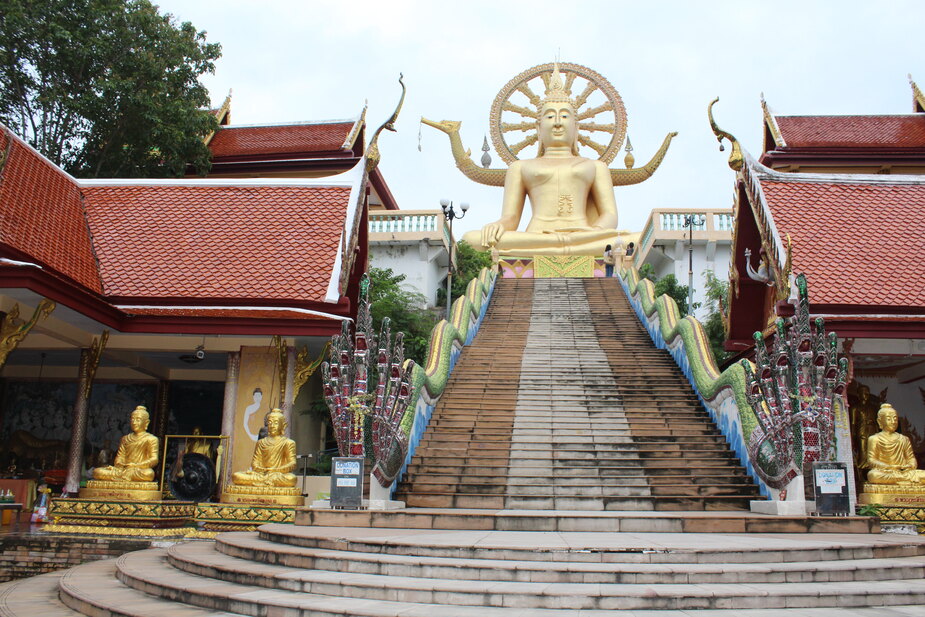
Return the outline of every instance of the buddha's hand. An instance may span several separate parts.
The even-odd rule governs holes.
[[[493,247],[501,238],[507,229],[499,222],[495,222],[484,226],[482,229],[482,233],[481,242],[483,247]]]

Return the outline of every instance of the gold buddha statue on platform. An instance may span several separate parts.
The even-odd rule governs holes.
[[[296,487],[297,478],[292,472],[296,466],[296,449],[294,441],[284,436],[287,424],[281,409],[276,408],[266,415],[265,422],[267,436],[258,440],[256,444],[250,470],[232,473],[232,484],[226,486],[222,498],[222,502],[248,503],[270,505],[300,505],[304,502],[300,492]]]
[[[899,424],[898,414],[890,404],[883,403],[877,414],[877,422],[881,431],[869,437],[866,450],[867,481],[864,486],[864,492],[858,500],[862,503],[878,503],[886,505],[925,505],[925,471],[919,470],[909,438],[896,432]]]
[[[505,178],[501,217],[480,230],[465,233],[462,239],[478,250],[497,250],[503,255],[521,256],[544,255],[602,255],[606,245],[617,243],[617,214],[610,171],[605,163],[580,156],[578,152],[579,115],[564,86],[557,66],[550,81],[536,121],[539,149],[537,158],[512,161]],[[517,231],[527,197],[532,207],[533,213],[525,232]]]
[[[146,407],[138,405],[130,416],[130,425],[133,432],[122,437],[113,464],[108,466],[94,468],[93,473],[93,480],[89,481],[86,489],[80,491],[80,498],[101,498],[106,497],[119,500],[157,500],[161,497],[155,478],[154,468],[159,460],[159,439],[146,431],[150,418]]]

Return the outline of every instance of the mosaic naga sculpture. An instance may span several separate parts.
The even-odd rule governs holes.
[[[373,332],[369,295],[369,278],[366,274],[361,281],[360,304],[356,325],[352,332],[348,322],[344,322],[341,334],[332,338],[329,361],[322,364],[324,398],[330,411],[340,456],[365,457],[377,478],[382,479],[377,472],[381,463],[391,458],[403,460],[408,448],[407,435],[399,429],[415,389],[410,383],[414,361],[404,359],[403,333],[397,332],[392,343],[389,318],[383,318],[378,338]],[[376,382],[375,388],[370,392],[369,385],[374,378]]]
[[[785,320],[779,317],[773,349],[768,352],[762,333],[755,332],[756,349],[755,370],[748,361],[741,361],[746,373],[746,395],[760,425],[751,433],[748,445],[750,459],[754,461],[764,460],[763,468],[777,470],[767,478],[769,485],[781,488],[798,474],[811,472],[813,461],[835,460],[835,405],[844,394],[848,365],[847,359],[838,355],[836,333],[826,334],[823,319],[818,317],[811,325],[806,278],[801,274],[796,277],[799,300],[794,317]]]

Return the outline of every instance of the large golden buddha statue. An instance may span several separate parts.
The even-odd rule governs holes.
[[[132,433],[122,436],[113,465],[93,469],[93,480],[89,481],[86,489],[81,490],[80,497],[109,497],[117,499],[148,500],[159,499],[160,495],[157,485],[154,481],[155,475],[154,469],[159,459],[159,439],[146,431],[150,418],[146,407],[138,405],[129,418]]]
[[[868,437],[867,454],[867,465],[868,469],[867,480],[869,484],[912,486],[922,487],[925,483],[925,471],[917,470],[917,463],[909,438],[896,432],[898,425],[898,416],[896,410],[889,404],[884,403],[877,414],[877,422],[882,431]]]
[[[250,470],[232,473],[232,484],[226,487],[221,500],[243,503],[251,503],[288,505],[299,504],[303,501],[299,490],[294,488],[298,479],[292,472],[296,466],[296,446],[294,441],[284,436],[287,425],[281,409],[275,408],[265,418],[267,436],[258,440],[256,444]]]
[[[499,94],[492,109],[492,138],[499,153],[510,165],[507,170],[477,169],[463,150],[458,134],[459,123],[422,121],[449,134],[457,165],[464,174],[479,183],[496,185],[503,181],[504,190],[500,218],[479,230],[465,233],[462,239],[475,248],[506,256],[521,257],[540,255],[603,255],[606,245],[618,245],[617,216],[613,185],[638,183],[651,176],[660,163],[674,134],[668,135],[659,152],[644,168],[632,169],[633,159],[627,142],[626,170],[610,170],[607,164],[620,149],[626,130],[625,112],[618,94],[602,76],[580,65],[564,64],[566,78],[557,64],[534,67],[511,81]],[[510,131],[536,131],[519,143],[509,147],[502,134]],[[531,143],[538,143],[537,157],[520,161],[515,155]],[[611,133],[609,144],[600,144],[578,131]],[[525,231],[517,231],[528,198],[533,210]],[[528,120],[520,123],[501,122],[502,112],[514,112]],[[545,95],[542,99],[530,89],[530,80],[542,78]],[[602,157],[598,160],[587,159],[579,153],[580,144],[593,149]],[[510,100],[512,95],[524,96],[536,110],[516,104]],[[602,104],[590,104],[589,97],[599,89],[606,99]],[[588,83],[575,98],[570,97],[579,77]],[[613,123],[597,122],[596,115],[614,113]]]

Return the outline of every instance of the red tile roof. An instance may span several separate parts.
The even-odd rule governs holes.
[[[249,308],[235,307],[196,307],[190,306],[178,307],[133,306],[129,305],[120,307],[125,313],[135,316],[201,317],[219,318],[308,320],[337,320],[337,317],[319,312],[302,311],[294,309]]]
[[[69,277],[91,291],[100,293],[101,286],[81,201],[81,195],[75,180],[0,127],[0,151],[10,150],[0,178],[0,242],[28,256],[29,260]]]
[[[866,307],[925,307],[925,182],[899,178],[840,181],[824,181],[801,174],[764,174],[761,180],[762,189],[779,235],[784,240],[789,233],[793,241],[792,272],[806,274],[809,282],[810,300],[813,304],[839,304]]]
[[[89,225],[99,259],[101,276],[106,295],[123,298],[181,298],[324,302],[334,264],[351,192],[350,187],[236,185],[207,186],[159,185],[84,186]]]
[[[344,122],[243,127],[228,126],[221,128],[208,144],[215,159],[229,157],[243,157],[259,155],[301,154],[315,152],[325,152],[343,150],[342,146],[355,125],[353,121]]]
[[[775,116],[778,128],[788,148],[897,148],[902,149],[925,148],[925,114],[903,115],[835,116]]]

